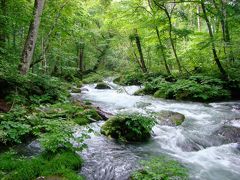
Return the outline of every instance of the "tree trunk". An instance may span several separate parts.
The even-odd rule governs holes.
[[[2,16],[3,16],[1,20],[0,19],[0,54],[2,54],[2,50],[1,49],[5,49],[6,37],[6,0],[0,0],[0,7],[2,12]]]
[[[179,58],[177,54],[176,49],[172,35],[172,23],[171,16],[166,8],[166,7],[163,9],[168,19],[169,25],[169,30],[168,28],[169,33],[169,37],[172,49],[177,63],[179,72],[182,74],[182,69]]]
[[[80,78],[82,81],[84,69],[84,44],[82,44],[80,45],[79,54],[79,70]]]
[[[133,56],[134,54],[134,59],[141,69],[142,69],[141,64],[139,61],[139,60],[135,51],[134,48],[132,40],[131,39],[130,44],[132,50]]]
[[[20,73],[24,75],[29,71],[30,65],[31,64],[34,51],[37,39],[38,32],[41,20],[41,17],[43,10],[45,0],[35,0],[34,11],[34,17],[30,25],[28,34],[22,54],[21,62]]]
[[[201,6],[198,5],[197,8],[197,12],[198,16],[197,17],[198,27],[198,31],[201,32],[202,26],[201,17],[200,16],[201,10]]]
[[[141,45],[140,38],[137,32],[137,30],[134,31],[136,31],[135,34],[135,39],[137,47],[139,52],[141,65],[143,73],[146,73],[147,72],[147,68],[145,64],[144,58]]]
[[[209,20],[207,16],[206,9],[205,7],[204,0],[201,0],[201,4],[203,12],[203,16],[206,22],[208,29],[210,38],[211,38],[212,51],[213,53],[214,59],[217,65],[219,70],[224,78],[226,79],[227,77],[226,72],[222,66],[220,61],[217,55],[214,39],[214,38],[211,25]]]
[[[160,47],[161,52],[164,62],[165,68],[169,76],[170,74],[171,76],[171,73],[167,63],[166,56],[165,51],[164,53],[163,45],[161,40],[159,31],[158,27],[155,27],[158,39]]]

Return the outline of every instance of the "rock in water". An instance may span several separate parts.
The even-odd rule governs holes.
[[[109,87],[106,83],[102,82],[100,83],[98,83],[95,88],[96,89],[111,89],[111,87]]]
[[[81,93],[81,89],[79,88],[73,88],[72,91],[72,93]]]
[[[160,112],[156,114],[157,123],[161,125],[175,126],[179,126],[180,125],[184,122],[185,118],[186,117],[182,114],[177,112],[169,111],[167,111],[163,110],[165,111],[160,111]]]
[[[121,141],[135,142],[139,142],[144,141],[151,137],[151,132],[152,128],[154,125],[154,120],[151,118],[143,116],[139,114],[123,114],[115,116],[109,118],[101,128],[101,132],[103,135],[111,137]]]
[[[223,138],[225,143],[240,143],[240,127],[238,127],[227,125],[223,125],[220,129],[215,132],[214,134],[216,134],[222,137]]]

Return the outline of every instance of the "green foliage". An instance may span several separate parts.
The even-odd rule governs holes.
[[[53,103],[59,101],[65,100],[68,95],[67,89],[65,89],[64,84],[59,79],[48,76],[40,76],[32,74],[30,74],[27,76],[21,76],[17,74],[11,74],[13,75],[5,74],[0,75],[0,82],[3,87],[0,91],[3,97],[7,100],[14,103],[18,104],[35,105],[33,104],[39,105],[43,103]]]
[[[103,76],[100,75],[96,73],[92,73],[90,74],[85,77],[84,78],[82,82],[85,84],[88,84],[100,82],[103,80]]]
[[[195,75],[197,76],[192,76],[187,79],[179,79],[175,82],[167,81],[167,79],[162,77],[154,79],[145,83],[144,85],[144,89],[140,90],[145,94],[154,94],[155,97],[168,99],[185,100],[198,101],[202,102],[215,101],[225,100],[230,99],[230,91],[227,89],[226,82],[223,81],[217,78],[207,76],[199,75]]]
[[[134,180],[163,180],[178,179],[185,180],[189,179],[187,170],[178,162],[174,160],[172,160],[167,157],[161,156],[163,157],[154,157],[152,158],[148,161],[142,161],[141,163],[143,167],[143,169],[137,171],[132,174],[131,179]]]
[[[5,142],[16,143],[20,143],[22,138],[28,134],[29,132],[30,134],[31,129],[30,125],[21,123],[20,122],[6,121],[1,121],[0,126],[0,142],[7,143]]]
[[[46,177],[55,176],[61,177],[67,179],[84,179],[75,171],[80,169],[84,161],[78,155],[73,152],[65,151],[58,151],[60,152],[51,155],[44,153],[35,157],[30,158],[20,157],[15,153],[11,151],[6,153],[0,154],[0,173],[0,178],[8,180],[12,179],[21,180],[27,180],[36,179],[37,177],[44,176]]]
[[[117,139],[121,141],[142,141],[146,140],[150,137],[152,128],[154,125],[154,121],[152,118],[140,115],[141,114],[119,114],[119,115],[112,117],[108,120],[105,123],[101,128],[101,133],[107,136]]]
[[[114,80],[114,84],[115,83],[122,85],[141,85],[144,79],[144,74],[140,73],[142,72],[137,72],[133,71],[131,72],[127,72],[126,74],[126,72],[119,77]]]

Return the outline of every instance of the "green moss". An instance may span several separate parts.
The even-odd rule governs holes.
[[[71,92],[74,93],[81,93],[81,89],[79,88],[73,88]]]
[[[83,111],[83,115],[86,115],[84,116],[89,117],[95,120],[102,120],[102,118],[95,109],[87,109]]]
[[[143,116],[138,114],[126,114],[124,115],[119,115],[112,117],[108,120],[105,123],[101,128],[101,133],[107,136],[123,141],[144,141],[151,137],[151,131],[154,124],[154,120],[148,117]]]
[[[78,118],[74,118],[73,120],[76,124],[81,125],[86,125],[90,123],[90,120],[88,118],[84,117],[76,117]]]
[[[16,154],[11,152],[0,155],[0,172],[1,172],[0,176],[7,180],[12,180],[10,179],[19,180],[30,180],[35,179],[40,176],[44,176],[47,177],[52,176],[56,176],[61,177],[65,179],[84,179],[78,175],[77,171],[82,167],[83,161],[78,155],[73,152],[62,151],[58,153],[50,155],[43,154],[29,159],[22,157],[17,156]]]
[[[159,157],[154,157],[152,158],[148,161],[142,161],[141,163],[143,167],[142,169],[137,171],[133,173],[130,179],[133,180],[159,180],[178,179],[185,180],[189,179],[187,169],[182,166],[179,162],[175,161],[163,156]]]
[[[134,95],[138,96],[145,95],[144,89],[140,89],[135,92],[134,91]]]

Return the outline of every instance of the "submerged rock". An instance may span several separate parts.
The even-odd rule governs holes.
[[[166,111],[165,110],[161,111],[155,115],[157,120],[157,123],[161,125],[175,126],[179,126],[180,125],[184,122],[185,118],[186,117],[182,114],[177,112],[170,111]]]
[[[95,88],[96,89],[111,89],[111,87],[109,87],[106,83],[102,82],[100,83],[98,83]]]
[[[222,137],[225,143],[240,143],[240,127],[233,126],[227,125],[223,125],[221,128],[216,131],[215,131],[214,135],[215,134]]]

